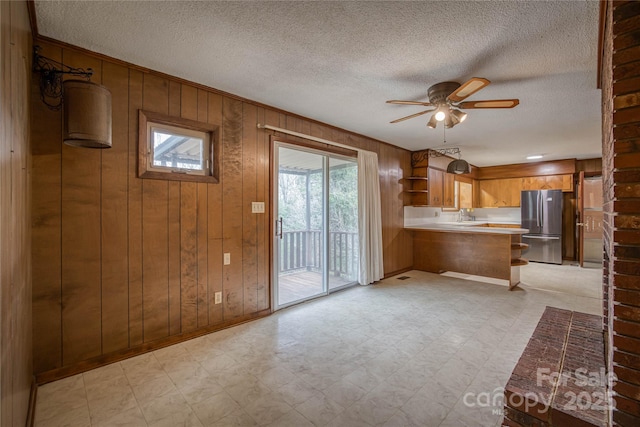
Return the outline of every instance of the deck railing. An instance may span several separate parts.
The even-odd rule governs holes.
[[[287,231],[283,233],[280,245],[281,252],[279,272],[286,273],[304,270],[309,271],[321,271],[322,261],[322,232],[318,230],[302,230],[300,231]],[[358,270],[358,232],[329,232],[329,274],[344,278],[356,278]]]

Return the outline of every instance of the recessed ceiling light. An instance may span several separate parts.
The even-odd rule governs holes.
[[[530,155],[525,158],[528,160],[539,159],[543,158],[543,155]]]

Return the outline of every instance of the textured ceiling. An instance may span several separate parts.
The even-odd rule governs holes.
[[[460,146],[463,158],[479,166],[526,162],[527,154],[544,154],[546,159],[599,157],[601,153],[600,91],[596,87],[598,16],[598,1],[531,1],[313,2],[123,1],[35,1],[39,34],[212,87],[413,150],[443,147],[444,136],[441,124],[436,130],[425,127],[429,114],[392,125],[389,121],[424,110],[424,106],[386,105],[388,99],[425,100],[428,86],[441,81],[465,81],[473,76],[489,78],[493,83],[466,100],[520,98],[520,105],[513,109],[469,110],[466,122],[446,131],[446,146]]]

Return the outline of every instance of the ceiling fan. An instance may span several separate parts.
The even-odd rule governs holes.
[[[464,121],[468,114],[460,110],[465,109],[506,108],[513,108],[519,104],[519,99],[486,100],[461,102],[468,97],[490,84],[490,81],[484,78],[473,77],[462,85],[456,82],[443,82],[435,84],[428,89],[428,94],[429,102],[390,100],[385,102],[392,104],[417,105],[426,106],[436,108],[427,110],[398,119],[392,121],[389,123],[396,123],[426,114],[431,112],[435,112],[427,124],[428,127],[435,128],[438,121],[444,121],[445,127],[450,128]]]

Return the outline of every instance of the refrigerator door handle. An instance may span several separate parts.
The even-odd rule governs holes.
[[[542,209],[542,193],[538,191],[537,196],[537,200],[538,204],[537,209],[538,207],[538,213],[537,217],[538,227],[541,227],[544,222],[542,219],[542,214],[543,216]]]
[[[536,236],[528,235],[524,235],[521,237],[530,239],[549,240],[560,240],[560,237],[558,236]]]

